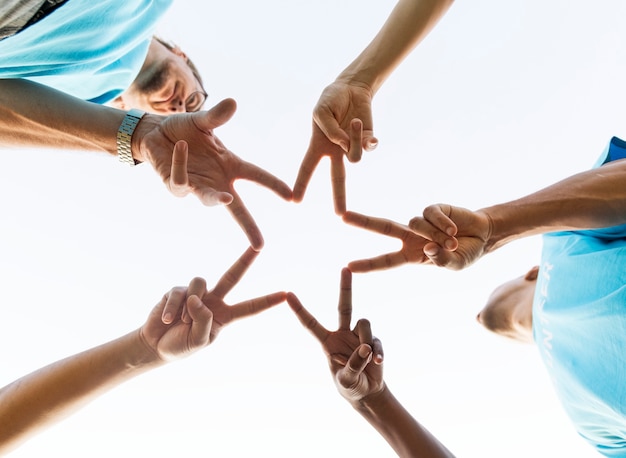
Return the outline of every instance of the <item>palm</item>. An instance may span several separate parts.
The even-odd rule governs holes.
[[[142,150],[170,191],[177,196],[183,196],[193,192],[205,205],[228,204],[228,210],[246,233],[252,246],[258,250],[264,243],[261,234],[253,218],[234,188],[234,182],[240,178],[255,182],[267,188],[287,200],[292,199],[292,192],[288,185],[262,168],[243,160],[227,149],[219,139],[214,135],[213,130],[227,121],[235,112],[235,102],[228,98],[208,112],[203,112],[174,115],[165,118],[159,126],[142,139]]]

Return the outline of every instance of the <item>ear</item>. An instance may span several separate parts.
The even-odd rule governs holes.
[[[530,281],[535,281],[538,277],[539,266],[534,266],[527,272],[524,278],[525,280]]]
[[[120,95],[110,102],[110,105],[114,107],[119,109],[126,110],[127,108],[124,102],[122,95]]]
[[[187,58],[186,54],[182,51],[180,47],[176,46],[174,46],[171,50],[174,54],[181,57],[186,60]]]

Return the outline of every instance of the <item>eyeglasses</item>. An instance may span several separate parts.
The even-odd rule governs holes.
[[[208,96],[208,94],[202,90],[191,93],[190,95],[185,101],[185,108],[186,112],[196,112],[200,110],[204,104]]]

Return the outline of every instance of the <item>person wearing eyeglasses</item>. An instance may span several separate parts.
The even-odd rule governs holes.
[[[207,95],[197,68],[180,48],[154,36],[155,27],[174,0],[93,1],[89,0],[7,0],[0,5],[0,146],[66,149],[105,152],[131,166],[149,162],[170,191],[177,196],[195,195],[207,206],[224,205],[243,229],[253,247],[258,250],[263,246],[262,233],[233,186],[235,180],[246,179],[268,188],[286,201],[292,199],[292,191],[288,185],[270,173],[240,158],[225,147],[214,134],[214,129],[227,122],[237,109],[233,99],[225,99],[206,112],[202,111]]]
[[[284,301],[286,292],[278,292],[232,305],[224,303],[224,297],[239,281],[258,254],[249,247],[209,291],[203,278],[194,278],[187,287],[175,287],[165,294],[152,310],[143,326],[119,338],[53,363],[21,378],[0,389],[0,455],[4,455],[47,427],[61,420],[112,388],[139,375],[173,361],[188,356],[213,342],[224,327],[234,321],[257,314]]]

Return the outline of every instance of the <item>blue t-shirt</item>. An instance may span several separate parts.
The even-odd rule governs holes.
[[[98,103],[105,103],[112,100],[129,87],[143,65],[156,23],[166,12],[173,0],[70,0],[46,17],[15,35],[0,41],[0,79],[23,78],[41,83],[82,99]]]
[[[581,436],[591,443],[599,453],[612,457],[626,456],[626,225],[594,230],[557,232],[544,235],[542,258],[533,306],[533,335],[563,406]],[[626,157],[626,142],[614,137],[595,166]]]

